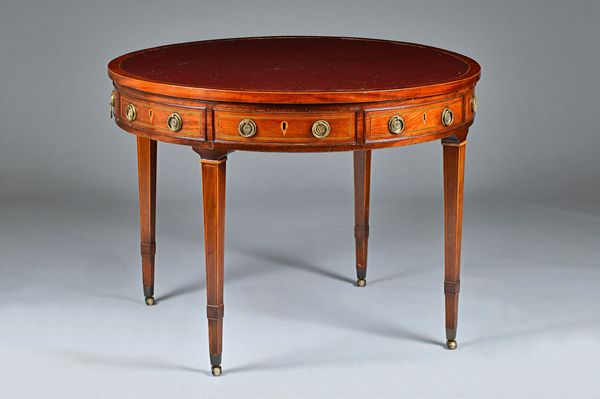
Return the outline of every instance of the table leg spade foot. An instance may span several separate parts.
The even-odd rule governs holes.
[[[211,365],[211,371],[213,376],[220,376],[222,373],[222,368],[220,364],[221,362],[221,355],[212,355],[211,353],[210,357]]]
[[[366,285],[366,279],[364,278],[361,278],[357,279],[357,286],[360,287],[365,287]]]
[[[457,348],[457,344],[456,340],[447,340],[446,344],[448,349],[451,350],[455,350]]]
[[[446,329],[446,345],[449,350],[454,350],[457,348],[456,333],[456,329]]]

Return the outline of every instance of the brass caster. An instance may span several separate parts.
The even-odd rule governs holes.
[[[364,278],[361,278],[357,279],[357,286],[360,287],[365,287],[366,285],[366,279]]]
[[[145,297],[145,302],[147,306],[151,306],[155,305],[155,301],[153,297],[151,296],[147,297]]]
[[[455,350],[457,348],[457,344],[456,340],[447,340],[447,348],[450,350]]]
[[[217,366],[213,365],[211,368],[212,375],[215,376],[220,376],[222,374],[222,370],[221,366]]]

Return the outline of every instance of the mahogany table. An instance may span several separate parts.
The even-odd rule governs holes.
[[[107,65],[114,87],[110,102],[110,113],[119,127],[137,136],[137,145],[143,286],[146,304],[154,305],[154,278],[157,141],[187,145],[201,156],[210,361],[213,375],[221,375],[222,332],[223,324],[225,185],[227,155],[235,150],[281,152],[310,152],[353,151],[357,287],[364,287],[366,282],[371,156],[371,150],[440,140],[443,146],[445,243],[445,279],[444,283],[447,348],[456,349],[465,149],[468,128],[472,124],[477,104],[473,89],[480,76],[480,66],[472,59],[449,51],[416,44],[380,40],[333,37],[263,37],[204,41],[171,45],[133,52],[114,59]]]

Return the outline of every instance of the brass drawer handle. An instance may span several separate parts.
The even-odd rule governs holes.
[[[183,123],[182,119],[178,113],[172,113],[168,118],[167,123],[168,127],[171,131],[176,132],[180,131],[182,129]]]
[[[312,126],[312,133],[314,137],[321,139],[327,137],[329,134],[331,129],[329,124],[327,121],[323,120],[319,120],[315,122],[314,122]]]
[[[131,122],[135,121],[137,117],[137,112],[135,106],[132,104],[128,104],[125,111],[125,115],[127,120]]]
[[[391,134],[398,134],[402,132],[405,128],[405,124],[403,118],[398,115],[394,115],[389,119],[388,124],[388,128]]]
[[[450,108],[445,108],[442,113],[441,117],[443,125],[446,126],[450,126],[453,122],[453,113]]]
[[[257,127],[255,122],[253,120],[249,119],[244,119],[242,120],[241,120],[238,126],[238,131],[240,135],[247,138],[251,137],[255,135],[257,131]]]
[[[115,97],[114,90],[111,94],[110,98],[109,107],[109,115],[112,120],[114,113],[115,100]]]

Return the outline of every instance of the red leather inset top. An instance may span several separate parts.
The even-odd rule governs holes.
[[[139,51],[120,57],[116,66],[129,77],[146,81],[196,88],[227,90],[317,92],[390,90],[452,82],[478,75],[480,66],[468,57],[436,48],[407,43],[379,40],[327,37],[266,37],[262,38],[228,39],[178,44]]]

